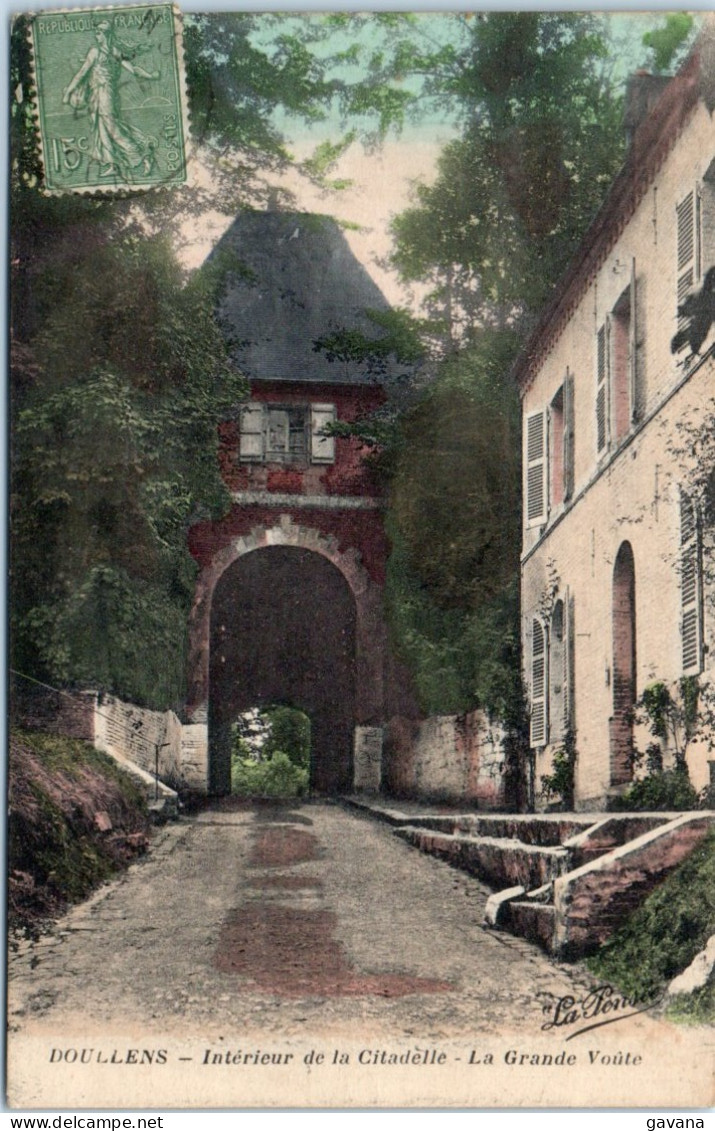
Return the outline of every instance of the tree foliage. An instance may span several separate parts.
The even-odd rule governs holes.
[[[506,376],[516,343],[514,334],[493,332],[443,365],[435,381],[401,421],[399,445],[390,490],[389,530],[393,547],[389,564],[387,595],[394,635],[415,676],[423,708],[431,712],[463,710],[478,703],[504,718],[518,697],[518,628],[516,624],[520,499],[519,401],[516,392]]]
[[[695,20],[692,15],[686,12],[674,12],[666,14],[663,24],[643,35],[643,44],[651,52],[651,63],[654,71],[658,73],[665,73],[671,68],[692,35]]]
[[[623,155],[620,98],[605,76],[603,64],[608,49],[602,25],[596,17],[584,14],[523,12],[482,14],[472,21],[464,49],[446,66],[441,81],[444,91],[461,104],[464,125],[460,137],[446,147],[440,159],[435,183],[417,187],[414,205],[394,220],[394,263],[405,279],[430,283],[434,305],[452,322],[452,341],[460,341],[468,327],[509,324],[525,312],[533,314],[544,301],[600,203]]]
[[[507,374],[537,312],[568,263],[617,170],[623,154],[620,93],[609,80],[605,65],[608,49],[603,23],[596,16],[568,13],[483,13],[465,22],[459,49],[441,52],[429,81],[432,93],[460,108],[461,132],[441,153],[435,183],[416,187],[414,204],[393,221],[393,262],[404,279],[430,285],[429,311],[448,328],[442,339],[443,362],[435,381],[404,419],[390,498],[390,527],[394,542],[387,587],[390,616],[399,646],[415,674],[424,709],[448,712],[481,705],[522,734],[524,714],[519,661],[520,413],[517,393]]]
[[[38,266],[32,287],[34,314],[26,323],[22,371],[26,375],[32,358],[32,380],[21,381],[15,392],[15,440],[12,463],[13,593],[13,663],[22,671],[55,682],[88,684],[159,707],[181,701],[186,624],[195,571],[186,546],[186,527],[199,516],[224,514],[230,500],[218,473],[216,424],[245,398],[245,381],[231,368],[214,314],[215,297],[210,279],[200,275],[185,283],[166,243],[129,234],[111,239],[95,228],[87,239],[63,241],[64,254]]]

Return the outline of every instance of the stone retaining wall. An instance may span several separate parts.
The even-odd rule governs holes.
[[[383,787],[396,796],[469,803],[487,809],[495,809],[504,806],[504,769],[503,732],[497,727],[490,724],[482,712],[477,711],[462,715],[434,716],[421,722],[401,717],[391,719],[386,729],[383,781]]]
[[[18,725],[89,741],[99,749],[121,760],[127,760],[153,776],[156,771],[156,753],[159,746],[159,777],[173,787],[182,786],[205,791],[207,776],[207,728],[205,724],[184,725],[173,711],[160,712],[149,710],[94,691],[60,693],[39,687],[23,691],[13,697],[12,720]]]
[[[555,926],[553,950],[559,956],[570,960],[592,952],[602,945],[667,874],[691,853],[707,834],[715,819],[715,813],[685,814],[628,842],[612,851],[556,879],[554,885]]]

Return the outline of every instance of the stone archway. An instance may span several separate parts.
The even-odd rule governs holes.
[[[357,548],[342,546],[335,537],[294,521],[290,515],[280,514],[272,525],[256,526],[227,540],[222,537],[199,574],[189,625],[189,660],[185,711],[185,762],[190,765],[190,780],[194,788],[205,790],[227,785],[210,781],[208,739],[212,605],[217,587],[224,574],[235,562],[260,550],[275,547],[291,547],[306,550],[332,564],[342,577],[353,599],[355,608],[354,685],[354,740],[362,745],[367,736],[381,736],[385,704],[385,668],[387,645],[382,606],[382,589],[372,579],[362,564]],[[356,768],[355,780],[347,786],[358,786],[359,775]]]
[[[333,564],[312,550],[274,545],[243,555],[224,571],[214,590],[211,613],[209,723],[209,792],[219,795],[230,791],[230,726],[240,714],[252,707],[280,703],[299,708],[310,717],[312,731],[311,790],[330,795],[350,790],[352,782],[352,744],[355,721],[355,676],[356,604],[346,580]]]

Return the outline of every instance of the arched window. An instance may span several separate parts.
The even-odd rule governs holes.
[[[633,726],[633,709],[636,698],[636,631],[635,568],[632,548],[629,542],[624,542],[619,549],[614,567],[612,609],[613,673],[613,715],[611,721],[611,784],[618,785],[632,779]]]

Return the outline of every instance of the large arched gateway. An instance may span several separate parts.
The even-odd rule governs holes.
[[[230,792],[230,725],[248,708],[281,703],[302,709],[310,718],[312,735],[311,789],[324,794],[350,790],[353,776],[352,755],[355,707],[356,604],[342,572],[318,553],[297,547],[273,546],[246,553],[225,570],[214,589],[211,612],[209,684],[209,788],[212,793]]]
[[[394,374],[389,362],[379,376],[358,359],[344,359],[340,350],[315,349],[319,340],[347,330],[374,337],[375,323],[364,312],[388,309],[384,297],[352,254],[343,233],[331,219],[300,214],[244,212],[223,237],[215,258],[216,269],[224,272],[220,315],[230,334],[232,359],[250,381],[250,396],[218,426],[218,463],[232,503],[221,519],[202,517],[188,531],[188,545],[199,568],[189,626],[187,687],[181,763],[194,788],[222,794],[230,789],[228,737],[235,718],[250,708],[281,704],[302,710],[311,718],[313,790],[323,793],[380,788],[383,728],[391,717],[414,718],[417,712],[408,678],[390,654],[382,600],[389,546],[383,523],[383,485],[360,440],[346,426],[370,417],[386,402],[383,380]]]

